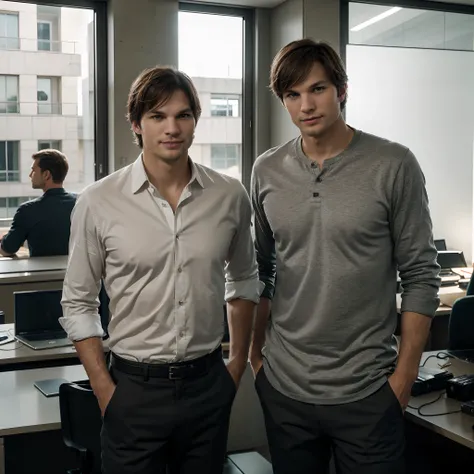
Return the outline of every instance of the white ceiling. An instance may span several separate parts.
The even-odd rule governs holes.
[[[211,0],[212,3],[217,4],[237,6],[241,6],[259,8],[272,8],[284,2],[286,0],[215,0],[213,1]],[[439,2],[458,4],[474,5],[474,0],[430,0],[433,1],[441,1]],[[209,0],[195,0],[196,2],[201,3],[209,3]],[[380,2],[383,3],[383,0]]]

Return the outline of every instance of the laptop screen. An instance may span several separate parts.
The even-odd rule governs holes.
[[[462,251],[438,251],[437,262],[442,269],[460,268],[468,266],[467,264]]]
[[[61,332],[63,329],[59,322],[59,318],[62,317],[62,309],[61,304],[62,290],[42,290],[38,291],[14,292],[14,303],[15,331],[16,335],[50,332]]]

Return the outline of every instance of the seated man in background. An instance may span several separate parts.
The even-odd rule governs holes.
[[[21,205],[16,212],[9,232],[0,240],[0,254],[4,256],[13,256],[27,240],[31,257],[61,255],[67,255],[70,232],[70,216],[76,200],[76,195],[66,192],[63,187],[63,183],[69,168],[66,156],[57,150],[51,149],[44,149],[32,155],[34,161],[29,175],[33,189],[42,189],[44,193],[41,197],[27,202]]]

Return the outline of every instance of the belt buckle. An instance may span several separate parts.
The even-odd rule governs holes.
[[[178,366],[171,366],[169,367],[168,376],[170,380],[178,380],[182,378],[182,376],[178,375],[179,370],[180,372],[180,367]]]

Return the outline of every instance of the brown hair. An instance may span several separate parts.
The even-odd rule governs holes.
[[[64,180],[68,172],[69,168],[67,157],[61,152],[55,149],[44,149],[37,152],[32,155],[32,160],[38,160],[38,165],[42,172],[47,171],[51,172],[52,179],[55,184],[61,184]]]
[[[197,123],[201,114],[201,107],[198,95],[192,80],[184,73],[172,67],[157,66],[155,67],[146,69],[136,78],[131,87],[128,98],[127,107],[127,118],[131,124],[135,123],[140,124],[143,115],[149,111],[164,104],[176,90],[182,90],[188,98],[191,110]],[[141,135],[134,132],[135,137],[135,141],[140,148],[144,147]]]
[[[283,94],[293,86],[303,81],[308,75],[315,62],[319,62],[323,66],[330,81],[336,87],[338,94],[341,94],[342,90],[346,85],[348,79],[344,66],[340,57],[337,53],[328,43],[320,41],[317,42],[310,39],[303,39],[291,42],[280,50],[275,57],[272,63],[270,77],[270,87],[274,94],[283,102]],[[342,111],[346,103],[346,97],[340,105]]]

